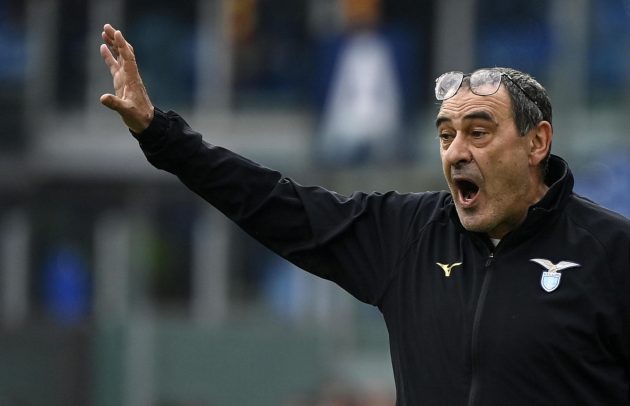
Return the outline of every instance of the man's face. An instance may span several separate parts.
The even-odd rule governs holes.
[[[444,174],[452,194],[460,221],[467,230],[485,233],[492,238],[501,238],[525,220],[528,208],[540,198],[540,181],[533,175],[537,169],[532,166],[530,156],[531,136],[520,136],[515,124],[508,92],[502,84],[498,92],[489,96],[480,96],[473,94],[467,87],[462,87],[456,95],[442,103],[436,122],[440,144],[440,152]]]

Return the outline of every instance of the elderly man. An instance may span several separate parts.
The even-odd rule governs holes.
[[[100,51],[113,77],[115,93],[103,95],[100,102],[119,113],[152,164],[171,173],[266,246],[309,272],[334,281],[360,300],[378,307],[387,325],[398,405],[630,405],[630,224],[626,219],[572,193],[573,176],[563,159],[549,154],[552,140],[551,105],[544,88],[527,74],[504,68],[484,69],[468,75],[452,71],[437,78],[436,97],[442,102],[436,121],[443,170],[451,192],[404,193],[355,193],[348,197],[317,187],[305,187],[225,149],[205,143],[177,114],[153,108],[138,73],[133,51],[120,32],[106,24]]]

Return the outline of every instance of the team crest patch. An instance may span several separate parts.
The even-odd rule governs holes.
[[[543,289],[547,292],[551,292],[555,290],[559,285],[562,274],[558,272],[543,272],[541,278],[541,285]]]
[[[546,271],[543,272],[540,281],[541,287],[547,292],[552,292],[558,288],[562,275],[560,272],[565,269],[582,266],[580,264],[568,261],[561,261],[556,264],[547,259],[537,258],[533,258],[529,260],[544,267]]]

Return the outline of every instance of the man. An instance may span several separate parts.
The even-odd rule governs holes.
[[[306,270],[335,282],[360,300],[379,307],[387,324],[398,405],[630,405],[630,222],[572,193],[573,178],[565,161],[549,154],[552,140],[551,106],[544,89],[531,76],[509,69],[486,69],[467,75],[453,71],[438,78],[435,95],[442,102],[436,121],[444,172],[450,192],[402,194],[356,193],[345,197],[318,187],[306,187],[222,148],[207,144],[174,112],[165,113],[152,106],[137,70],[133,50],[119,31],[106,24],[100,51],[113,76],[116,95],[102,95],[102,103],[120,114],[153,165],[170,172],[266,246]]]

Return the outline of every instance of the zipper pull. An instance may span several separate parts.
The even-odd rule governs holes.
[[[485,263],[485,267],[490,267],[494,259],[494,253],[490,253],[490,254]]]

